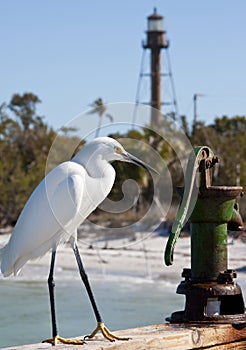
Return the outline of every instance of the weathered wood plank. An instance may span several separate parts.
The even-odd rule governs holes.
[[[238,342],[234,342],[229,344],[224,344],[211,347],[207,348],[207,347],[202,349],[217,350],[245,350],[246,348],[246,341],[242,341]]]
[[[208,325],[204,326],[190,325],[180,325],[162,324],[160,325],[154,325],[115,332],[117,334],[125,337],[130,336],[132,338],[128,341],[117,341],[113,343],[108,342],[99,335],[93,340],[89,340],[83,346],[59,345],[55,348],[66,350],[71,349],[76,350],[80,349],[87,350],[158,350],[168,349],[173,350],[203,349],[210,348],[214,350],[229,350],[234,349],[239,350],[246,349],[246,325],[235,326],[229,325]],[[51,348],[50,344],[43,344],[34,344],[17,347],[5,348],[11,350],[42,350]]]

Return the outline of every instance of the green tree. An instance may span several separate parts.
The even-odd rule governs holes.
[[[45,172],[46,159],[52,142],[56,134],[53,129],[48,127],[41,117],[36,114],[36,104],[40,102],[39,98],[35,95],[30,93],[26,93],[22,95],[14,94],[9,104],[2,104],[0,110],[0,154],[1,158],[0,169],[0,189],[1,193],[0,202],[0,226],[14,225],[23,206],[33,190],[38,184],[44,176]]]
[[[208,126],[201,122],[197,123],[196,127],[196,131],[191,137],[191,143],[194,145],[206,145],[210,147],[219,158],[220,162],[214,167],[213,176],[213,185],[238,186],[240,185],[246,188],[246,141],[245,143],[246,135],[246,116],[233,116],[235,117],[222,116],[215,119],[213,123]],[[240,201],[240,211],[244,218],[246,218],[246,200],[244,196]]]
[[[98,137],[102,126],[103,116],[109,118],[110,122],[113,122],[113,118],[110,114],[106,113],[107,108],[105,104],[102,99],[103,98],[97,98],[92,104],[93,109],[87,113],[90,114],[97,114],[99,118],[98,122],[98,126],[96,130],[95,137]]]
[[[212,148],[212,149],[220,159],[220,164],[216,167],[218,168],[217,175],[214,180],[216,184],[233,185],[246,185],[246,172],[245,174],[246,150],[245,136],[246,134],[246,116],[237,116],[230,118],[227,116],[223,116],[215,119],[213,123],[207,126],[203,123],[197,123],[195,135],[191,139],[192,144],[197,145],[206,145]]]

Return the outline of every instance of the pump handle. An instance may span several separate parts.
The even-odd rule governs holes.
[[[173,258],[174,250],[175,246],[180,234],[181,230],[188,219],[194,208],[196,201],[198,193],[199,188],[195,184],[196,174],[201,160],[215,157],[212,151],[209,147],[203,146],[196,146],[191,154],[190,154],[185,175],[185,181],[184,192],[182,200],[176,219],[172,225],[172,229],[167,242],[164,256],[165,264],[168,266],[173,264]]]

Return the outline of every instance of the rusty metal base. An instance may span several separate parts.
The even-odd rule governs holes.
[[[241,289],[239,285],[233,282],[224,284],[216,282],[210,282],[198,283],[187,280],[180,283],[177,289],[177,294],[185,294],[186,298],[185,310],[172,313],[171,317],[167,318],[166,320],[171,323],[224,323],[237,324],[242,323],[246,323],[246,313]],[[212,302],[218,303],[218,308],[217,312],[211,313],[208,306]]]
[[[176,323],[203,324],[235,324],[233,325],[240,324],[246,324],[246,310],[243,314],[229,315],[224,315],[208,316],[204,315],[203,320],[191,320],[187,319],[187,316],[185,311],[177,311],[173,313],[172,313],[171,317],[166,318],[165,320],[173,324]]]

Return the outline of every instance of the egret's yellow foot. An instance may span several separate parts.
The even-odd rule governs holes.
[[[53,345],[54,346],[60,343],[66,344],[77,345],[81,345],[85,344],[85,341],[81,340],[73,339],[69,339],[61,337],[57,335],[53,338],[47,339],[41,342],[45,343],[49,343]]]
[[[84,339],[88,338],[90,339],[94,337],[100,330],[104,337],[110,341],[121,340],[128,340],[131,338],[126,338],[117,336],[111,333],[107,327],[105,326],[103,322],[98,322],[98,326],[96,328],[91,334],[84,337]]]

